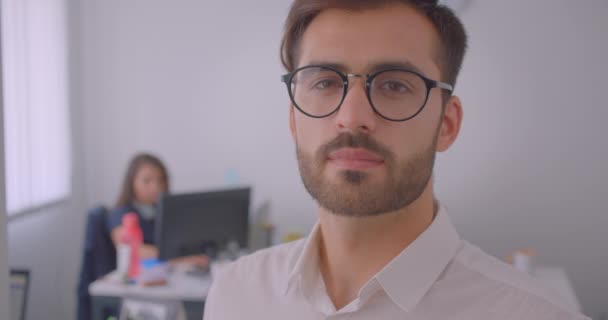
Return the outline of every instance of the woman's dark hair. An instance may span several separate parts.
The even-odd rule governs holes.
[[[157,168],[161,173],[165,188],[164,192],[168,192],[169,188],[169,177],[165,166],[159,158],[150,154],[142,153],[136,155],[130,162],[125,176],[123,181],[122,190],[117,200],[116,207],[119,207],[127,205],[131,203],[135,200],[134,183],[135,177],[140,168],[146,165],[151,165]]]

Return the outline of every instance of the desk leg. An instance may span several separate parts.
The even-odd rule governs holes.
[[[116,297],[96,296],[92,296],[92,320],[108,320],[109,317],[114,316],[117,320],[119,315],[121,303],[121,298]]]
[[[92,320],[108,320],[109,317],[114,316],[118,320],[122,299],[117,297],[97,296],[92,296]],[[204,310],[204,302],[193,302],[185,301],[183,304],[185,311],[187,320],[200,320],[203,318]]]
[[[183,304],[186,314],[186,319],[189,320],[202,320],[204,311],[204,302],[196,302],[184,301]]]

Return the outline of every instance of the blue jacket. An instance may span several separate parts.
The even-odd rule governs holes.
[[[86,320],[91,319],[91,298],[88,291],[88,287],[92,282],[116,269],[116,253],[114,245],[111,240],[109,231],[107,228],[107,209],[101,205],[92,209],[88,212],[85,237],[79,282],[77,291],[78,301],[77,320]]]

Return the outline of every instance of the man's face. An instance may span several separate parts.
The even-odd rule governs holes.
[[[415,117],[405,122],[395,122],[383,119],[373,111],[366,96],[364,79],[351,77],[348,92],[338,112],[324,118],[311,118],[292,108],[290,118],[291,129],[295,140],[300,171],[306,188],[321,206],[337,214],[352,216],[367,216],[391,212],[407,206],[418,198],[427,186],[431,177],[439,132],[442,122],[442,91],[433,88],[423,111]],[[393,5],[374,10],[354,11],[333,9],[324,11],[314,19],[305,32],[300,45],[298,67],[314,64],[343,65],[342,72],[365,74],[374,73],[381,65],[394,64],[412,65],[428,78],[440,80],[440,70],[436,62],[439,40],[432,23],[414,9],[404,5]]]

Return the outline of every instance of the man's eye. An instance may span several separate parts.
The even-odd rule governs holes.
[[[382,85],[382,89],[385,90],[392,92],[399,93],[405,93],[409,91],[410,91],[409,87],[402,83],[403,82],[395,81],[387,81]]]
[[[336,80],[330,79],[323,79],[325,80],[320,80],[316,82],[313,86],[313,88],[318,89],[327,89],[333,87],[338,87],[339,85]]]

